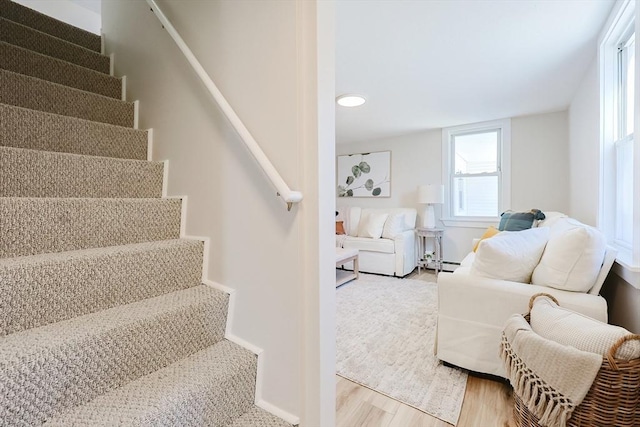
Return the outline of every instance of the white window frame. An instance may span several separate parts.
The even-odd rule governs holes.
[[[615,5],[600,37],[598,54],[600,86],[600,177],[598,226],[604,233],[609,244],[615,247],[618,251],[616,260],[621,268],[617,269],[625,279],[636,287],[640,287],[640,190],[640,141],[634,129],[639,129],[640,85],[640,68],[638,64],[640,57],[640,49],[636,39],[635,52],[635,89],[635,115],[634,119],[633,156],[633,221],[632,244],[629,246],[616,241],[617,214],[616,209],[617,196],[616,185],[616,133],[619,123],[615,118],[616,103],[620,101],[616,91],[618,77],[618,48],[621,41],[630,31],[630,26],[634,27],[637,36],[640,10],[636,10],[635,1],[623,0]]]
[[[498,212],[500,213],[510,208],[511,200],[511,119],[502,119],[478,123],[443,128],[442,133],[442,181],[445,187],[445,194],[442,212],[444,226],[451,227],[484,228],[494,225],[499,221],[499,216],[491,217],[456,216],[452,215],[452,191],[455,172],[453,165],[453,138],[458,135],[485,132],[498,129],[500,137],[498,149],[498,177],[499,195]]]

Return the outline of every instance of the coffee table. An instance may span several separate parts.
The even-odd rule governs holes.
[[[348,249],[336,247],[336,267],[340,266],[349,262],[353,261],[353,272],[336,272],[336,287],[337,287],[347,282],[359,278],[359,268],[358,259],[359,253],[358,249]]]

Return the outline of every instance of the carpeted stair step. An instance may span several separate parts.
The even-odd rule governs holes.
[[[251,408],[254,399],[256,367],[256,356],[228,340],[224,340],[183,360],[101,396],[82,406],[68,410],[47,422],[46,426],[57,427],[146,426],[177,426],[184,427],[227,426]]]
[[[0,17],[0,40],[38,53],[69,62],[106,74],[110,74],[110,57],[58,38]]]
[[[0,103],[23,107],[32,109],[122,126],[134,127],[134,104],[73,88],[5,70],[0,70]]]
[[[10,71],[34,77],[87,91],[118,99],[122,99],[122,79],[71,63],[48,56],[4,42],[0,42],[0,68]]]
[[[293,427],[292,424],[288,423],[256,406],[253,406],[250,410],[234,421],[229,427],[249,427],[247,426],[256,427]]]
[[[205,285],[195,287],[37,328],[9,335],[0,339],[0,425],[12,426],[23,425],[37,425],[65,409],[86,403],[99,396],[192,355],[224,339],[228,295]],[[224,363],[223,358],[216,358],[216,363]],[[205,377],[208,373],[198,372],[198,376]]]
[[[12,147],[118,158],[126,158],[142,160],[147,159],[148,132],[134,129],[49,113],[4,104],[0,104],[0,146],[8,146]]]
[[[121,245],[179,238],[180,229],[181,199],[113,199],[53,198],[0,198],[0,228],[2,235],[0,242],[0,258]]]
[[[203,242],[194,240],[179,239],[48,254],[0,259],[0,293],[2,297],[0,301],[0,337],[5,335],[121,305],[200,285],[202,274]]]
[[[7,147],[0,147],[0,197],[64,197],[101,198],[157,198],[162,196],[163,175],[164,163],[139,160],[119,159]]]
[[[93,51],[100,52],[101,48],[101,40],[100,36],[60,21],[14,2],[7,0],[0,0],[0,17],[38,30],[75,44],[83,46]]]

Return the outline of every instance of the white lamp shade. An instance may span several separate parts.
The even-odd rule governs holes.
[[[428,184],[418,186],[418,203],[431,204],[440,204],[444,203],[444,186],[440,184]]]

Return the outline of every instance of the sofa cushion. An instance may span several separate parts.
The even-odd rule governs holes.
[[[490,239],[486,239],[480,242],[475,258],[471,267],[471,274],[491,278],[524,283],[529,283],[534,269],[540,260],[549,236],[549,228],[534,228],[516,232],[503,232]]]
[[[602,265],[606,248],[606,242],[604,236],[599,230],[585,225],[574,219],[568,218],[560,218],[550,229],[550,237],[539,264],[535,269],[532,276],[532,283],[563,290],[579,292],[588,292],[593,286],[597,278]]]
[[[405,213],[396,212],[394,213],[390,213],[384,225],[381,237],[388,239],[393,239],[404,231],[406,230],[405,221]]]
[[[560,212],[550,211],[546,211],[544,212],[545,216],[545,219],[538,222],[538,227],[553,227],[553,225],[557,223],[561,218],[565,218],[569,217],[565,214]]]
[[[362,215],[359,222],[358,231],[357,237],[363,237],[375,239],[379,239],[381,236],[383,231],[384,225],[389,215],[386,213],[375,213],[371,212]]]
[[[358,249],[364,251],[385,253],[394,254],[395,252],[395,245],[393,240],[381,238],[380,239],[376,239],[360,237],[347,237],[343,242],[343,247],[350,249]]]
[[[547,297],[538,297],[534,302],[530,317],[531,326],[534,332],[543,337],[564,345],[571,346],[580,350],[598,354],[605,356],[613,344],[622,337],[632,335],[627,329],[604,323],[586,316],[561,307]],[[640,358],[640,341],[635,340],[624,343],[618,351],[616,357],[625,360]]]

